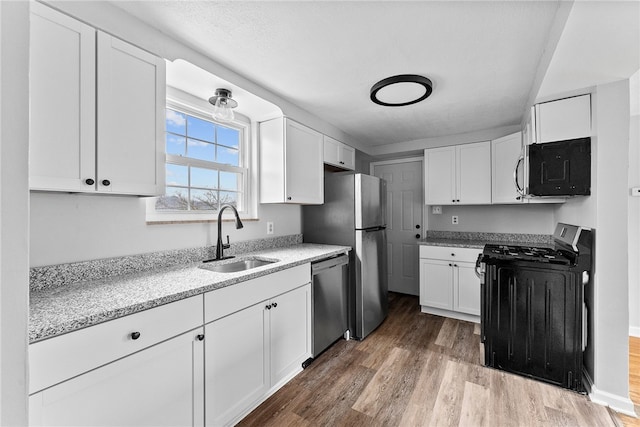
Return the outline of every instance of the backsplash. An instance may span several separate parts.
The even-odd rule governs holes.
[[[35,291],[63,286],[69,284],[89,280],[98,280],[103,278],[169,267],[201,261],[215,257],[215,245],[206,247],[193,248],[155,252],[136,255],[87,261],[30,268],[30,290]],[[289,235],[271,238],[242,241],[233,244],[230,248],[225,250],[225,255],[236,255],[248,252],[288,246],[302,243],[302,234]]]
[[[435,230],[427,230],[426,235],[426,239],[443,239],[466,240],[485,241],[490,242],[507,242],[515,244],[553,244],[553,236],[545,234],[529,234],[507,233],[473,232],[439,231]]]

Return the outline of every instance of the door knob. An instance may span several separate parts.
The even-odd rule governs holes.
[[[416,234],[415,236],[418,240],[419,238],[420,240],[421,236],[420,234]]]
[[[416,229],[420,229],[421,228],[419,224],[418,223],[415,227]]]

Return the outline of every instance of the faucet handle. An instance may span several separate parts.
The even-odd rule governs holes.
[[[227,243],[225,244],[223,244],[223,248],[226,249],[230,248],[230,244],[229,235],[227,235]]]

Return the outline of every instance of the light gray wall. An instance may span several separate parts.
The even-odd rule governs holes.
[[[521,205],[460,206],[442,206],[442,214],[431,214],[431,206],[427,206],[428,214],[428,229],[442,231],[459,231],[463,232],[470,231],[504,233],[547,234],[551,234],[554,229],[554,211],[556,205],[538,204],[525,204]],[[450,218],[454,215],[458,216],[459,225],[453,225]]]
[[[592,144],[592,196],[574,200],[557,208],[556,220],[595,228],[594,299],[594,358],[587,363],[593,363],[594,386],[591,393],[592,400],[609,404],[615,408],[633,411],[633,405],[628,398],[628,335],[629,315],[628,258],[625,253],[628,247],[628,216],[629,116],[629,80],[624,80],[598,86],[592,97],[593,131]]]
[[[145,198],[122,196],[69,194],[64,193],[31,193],[30,246],[30,266],[32,267],[161,251],[214,245],[217,237],[217,223],[167,224],[147,225],[145,221]],[[229,235],[231,243],[241,241],[301,233],[301,211],[298,205],[276,205],[258,205],[258,221],[244,221],[244,228],[236,230],[232,222],[223,222],[223,236]],[[274,222],[274,235],[266,235],[266,221]]]
[[[7,426],[27,425],[27,377],[28,271],[28,217],[29,213],[28,184],[28,61],[29,19],[27,2],[0,2],[0,101],[0,425]]]
[[[628,220],[629,234],[629,314],[630,335],[640,337],[640,197],[629,197],[629,216]],[[640,187],[640,115],[631,115],[630,128],[629,161],[630,161],[629,174],[629,188]]]

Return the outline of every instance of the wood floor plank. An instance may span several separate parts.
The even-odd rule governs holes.
[[[444,354],[427,351],[428,356],[422,365],[419,376],[404,413],[399,425],[406,426],[417,426],[428,425],[438,393],[448,359]]]
[[[460,404],[462,400],[464,392],[464,382],[463,365],[457,362],[449,360],[446,365],[445,370],[431,417],[429,422],[429,426],[457,426],[459,422],[461,408]]]
[[[443,323],[441,328],[435,341],[435,344],[446,347],[451,348],[453,347],[457,333],[458,326],[460,322],[454,319],[446,318]]]
[[[464,392],[461,407],[459,427],[474,426],[482,426],[487,424],[487,411],[490,394],[488,388],[466,381],[464,387]]]

